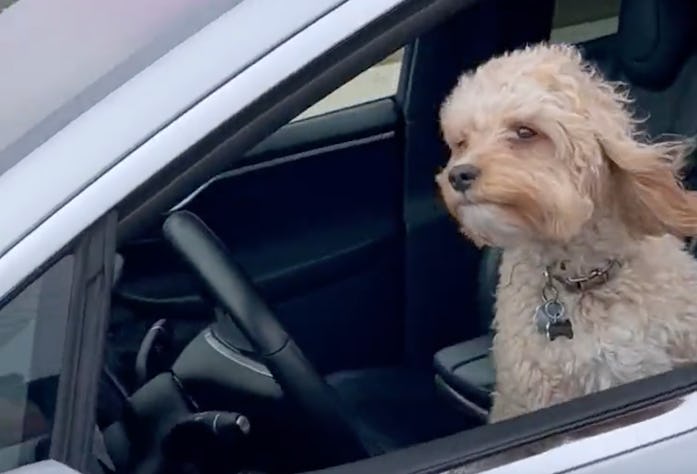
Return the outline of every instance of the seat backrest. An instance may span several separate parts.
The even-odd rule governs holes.
[[[628,83],[638,117],[646,117],[645,130],[650,137],[656,138],[667,135],[697,136],[697,0],[622,0],[617,33],[579,45],[587,59],[595,63],[608,79]],[[495,296],[499,278],[499,267],[502,253],[501,249],[487,248],[483,254],[479,271],[478,316],[482,335],[490,330],[494,314]],[[686,178],[688,187],[697,188],[697,173],[689,173]]]
[[[635,113],[639,117],[646,117],[645,130],[652,138],[675,134],[689,136],[697,135],[697,42],[697,3],[693,0],[623,0],[621,8],[617,33],[581,45],[585,57],[596,64],[608,79],[627,83],[631,85],[630,93],[634,100]]]

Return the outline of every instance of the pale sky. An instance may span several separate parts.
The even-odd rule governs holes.
[[[82,91],[90,84],[128,57],[133,52],[146,45],[173,22],[182,18],[193,9],[217,0],[20,0],[0,13],[0,150],[18,139],[35,124]]]

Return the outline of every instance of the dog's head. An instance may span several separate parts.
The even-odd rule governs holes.
[[[595,69],[583,61],[575,47],[559,45],[536,45],[495,58],[462,77],[442,106],[440,117],[443,136],[451,152],[449,161],[436,179],[448,209],[460,224],[463,232],[479,245],[511,246],[526,241],[564,243],[575,237],[599,211],[612,214],[632,236],[671,234],[681,236],[697,234],[697,197],[682,188],[676,175],[691,147],[687,141],[647,143],[638,138],[636,123],[627,109],[629,98],[620,86],[604,80]]]

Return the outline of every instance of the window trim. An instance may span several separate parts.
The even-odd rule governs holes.
[[[101,373],[106,334],[109,317],[115,253],[115,242],[117,215],[113,210],[82,233],[76,242],[74,250],[75,267],[66,332],[62,367],[57,394],[56,410],[51,437],[50,458],[82,472],[89,472],[95,460],[93,449],[99,379]]]

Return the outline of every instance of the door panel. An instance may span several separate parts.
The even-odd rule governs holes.
[[[398,114],[392,99],[387,99],[289,124],[250,152],[243,164],[216,177],[177,207],[190,210],[202,218],[225,243],[275,306],[282,322],[321,372],[391,363],[400,360],[402,348],[402,264],[403,238],[401,201],[402,165]],[[149,236],[122,249],[126,264],[117,295],[144,317],[209,317],[209,310],[197,295],[197,284],[178,263],[160,237],[158,229]]]

